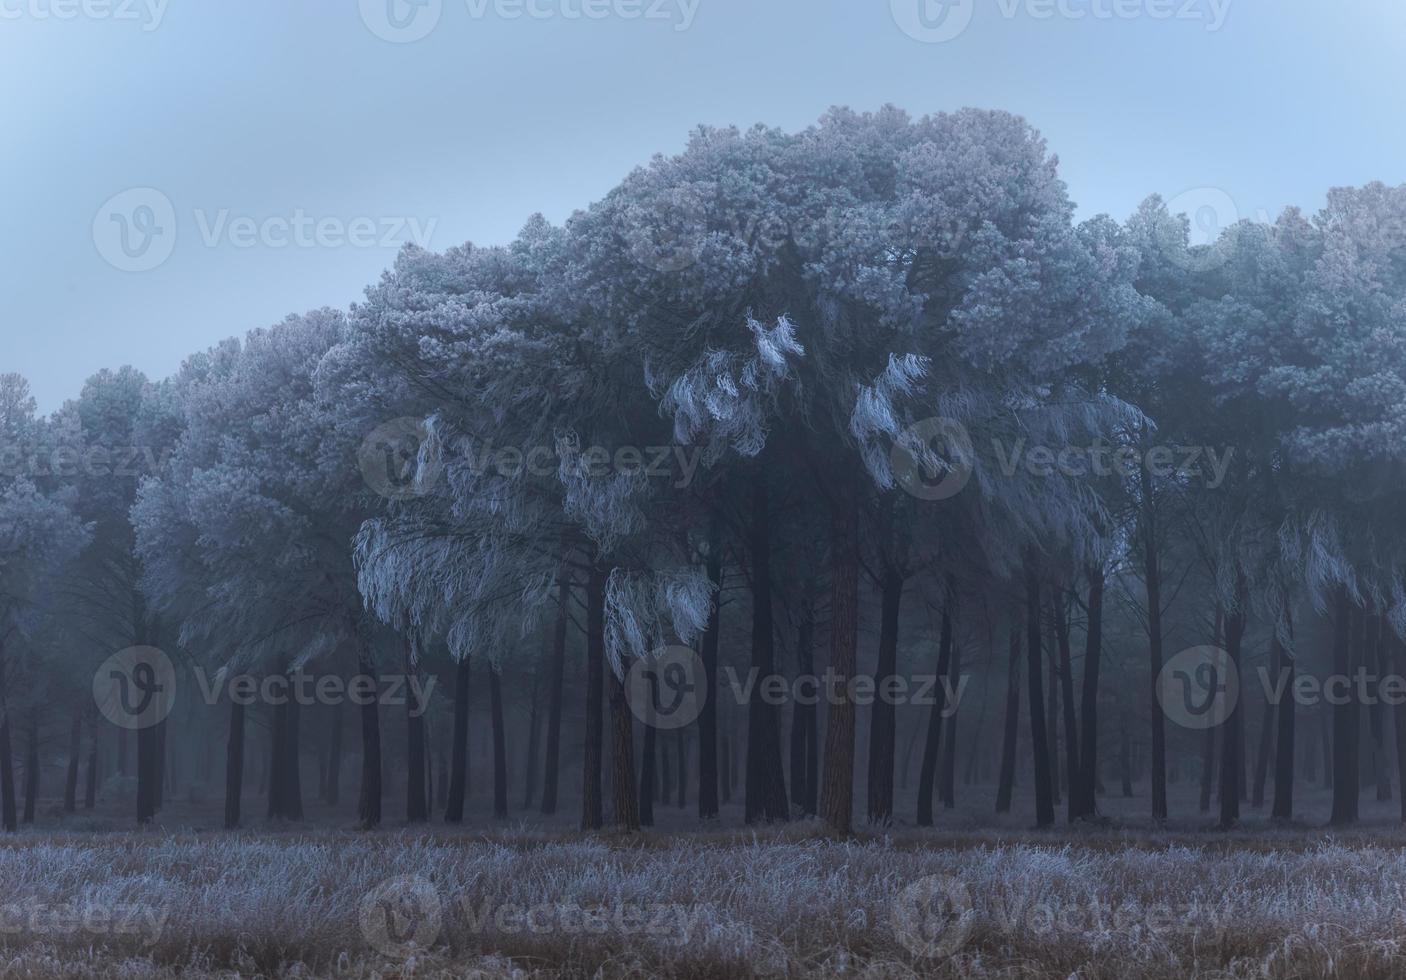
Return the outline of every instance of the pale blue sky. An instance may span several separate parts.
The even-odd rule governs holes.
[[[168,375],[188,352],[310,307],[353,301],[392,259],[399,218],[432,230],[429,246],[507,241],[534,210],[559,222],[657,151],[676,151],[698,123],[806,126],[834,103],[868,110],[890,101],[916,114],[971,105],[1020,112],[1046,133],[1083,217],[1104,210],[1122,219],[1150,192],[1232,201],[1240,215],[1273,214],[1289,203],[1315,209],[1330,185],[1406,181],[1406,133],[1400,109],[1406,84],[1406,3],[1389,0],[975,0],[970,26],[951,40],[925,43],[907,35],[899,22],[947,33],[964,13],[928,0],[927,20],[916,19],[918,0],[632,0],[596,0],[605,18],[572,17],[584,0],[528,0],[540,16],[511,17],[513,0],[420,0],[440,7],[432,31],[414,43],[386,42],[386,0],[0,0],[0,173],[7,196],[0,252],[0,368],[27,374],[45,411],[55,408],[98,368],[130,363],[155,376]],[[150,271],[121,271],[121,219],[134,245],[166,216],[126,205],[161,199],[122,197],[118,222],[103,205],[120,192],[149,187],[161,192],[175,214],[171,256]],[[249,224],[302,214],[309,222],[304,246],[279,224],[245,242]],[[437,11],[393,2],[411,32],[432,22]],[[349,232],[375,240],[369,245],[346,244]],[[655,5],[659,17],[626,17]]]

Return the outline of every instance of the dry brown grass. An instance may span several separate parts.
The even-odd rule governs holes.
[[[0,844],[0,976],[71,977],[216,976],[604,976],[608,977],[825,976],[1233,977],[1378,976],[1406,974],[1406,856],[1398,845],[1364,836],[1325,842],[1320,832],[1162,839],[1112,830],[1085,832],[1069,843],[1053,836],[964,833],[836,842],[805,828],[757,836],[735,831],[694,835],[579,838],[530,829],[487,836],[439,831],[356,833],[23,835]]]

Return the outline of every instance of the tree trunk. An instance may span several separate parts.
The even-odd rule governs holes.
[[[958,730],[958,715],[961,701],[955,701],[947,719],[944,720],[945,736],[942,745],[942,759],[939,772],[938,787],[939,798],[945,809],[953,809],[955,804],[956,745]],[[949,692],[955,695],[959,691],[962,675],[961,657],[962,651],[961,645],[954,641],[952,656],[947,677],[947,686],[944,690],[944,696]]]
[[[604,655],[604,611],[607,570],[597,564],[590,572],[587,587],[587,659],[585,703],[585,732],[583,756],[582,830],[599,830],[603,825],[602,784]]]
[[[287,714],[287,730],[285,744],[286,755],[283,770],[285,783],[284,796],[285,815],[288,820],[301,821],[304,816],[301,788],[300,746],[301,716],[301,706],[290,695]],[[164,721],[162,727],[164,741]]]
[[[875,694],[871,710],[867,788],[869,823],[887,827],[892,822],[896,731],[895,705],[885,694],[897,673],[897,651],[901,600],[905,582],[903,575],[890,565],[883,571],[879,644],[875,676]]]
[[[939,681],[934,687],[935,698],[930,710],[919,778],[917,813],[917,826],[933,826],[933,787],[941,746],[941,732],[946,720],[946,682],[949,676],[953,652],[953,620],[955,592],[949,585],[941,616],[939,646],[935,674]]]
[[[1406,701],[1398,699],[1393,708],[1393,721],[1398,769],[1398,774],[1401,820],[1406,824]],[[1393,660],[1397,674],[1406,674],[1406,645],[1395,635],[1394,631],[1388,631],[1386,640],[1392,644],[1394,655]],[[1276,806],[1278,798],[1278,789],[1276,785]],[[1282,754],[1279,765],[1283,766]]]
[[[334,705],[329,709],[331,726],[324,784],[324,801],[327,805],[335,807],[340,803],[340,780],[342,764],[342,743],[343,713],[340,706]]]
[[[657,761],[657,730],[652,721],[647,721],[644,726],[638,810],[640,827],[654,827],[654,801],[657,785],[656,765]]]
[[[1047,740],[1048,724],[1045,715],[1045,699],[1043,687],[1043,676],[1040,582],[1038,566],[1031,555],[1026,557],[1027,670],[1031,719],[1030,723],[1036,799],[1036,825],[1041,828],[1054,825],[1054,808],[1051,777],[1051,754]]]
[[[75,813],[77,808],[77,796],[80,768],[80,759],[82,748],[82,731],[81,714],[75,713],[71,723],[69,757],[66,775],[63,808],[66,813]]]
[[[1277,730],[1277,743],[1275,763],[1275,785],[1272,818],[1287,821],[1292,818],[1296,735],[1296,712],[1293,693],[1296,680],[1296,656],[1292,650],[1284,648],[1276,631],[1275,640],[1279,660],[1283,664],[1284,694],[1276,710]],[[1286,630],[1291,640],[1293,635],[1292,619],[1286,602],[1284,612]],[[1406,808],[1402,815],[1406,818]]]
[[[363,829],[371,829],[380,825],[382,817],[382,763],[381,736],[379,720],[378,697],[364,698],[365,703],[360,706],[362,725],[362,765],[360,794],[358,811],[360,824]],[[377,673],[367,641],[363,641],[358,668],[361,675],[369,679],[375,691],[377,683]]]
[[[1063,706],[1066,764],[1068,776],[1068,802],[1067,817],[1071,822],[1076,816],[1080,762],[1077,722],[1075,711],[1070,632],[1063,591],[1057,590],[1052,604],[1059,661],[1059,677]]]
[[[639,796],[635,781],[633,719],[622,677],[612,670],[608,679],[610,686],[610,710],[612,733],[612,776],[613,820],[616,828],[628,831],[640,830]]]
[[[25,792],[23,816],[23,824],[34,824],[40,779],[39,764],[39,729],[36,709],[31,709],[28,715],[25,780]]]
[[[1121,789],[1124,798],[1131,798],[1133,794],[1131,748],[1131,742],[1128,728],[1126,708],[1120,712],[1120,737],[1119,770]]]
[[[677,779],[677,787],[678,805],[681,809],[687,807],[688,769],[688,762],[689,748],[686,729],[681,728],[675,730],[675,738],[678,754]]]
[[[154,728],[149,726],[137,730],[137,822],[143,825],[151,822],[155,814],[155,789],[154,785],[158,751],[157,734]]]
[[[794,810],[803,816],[815,816],[818,799],[818,745],[817,704],[797,701],[792,704],[790,749],[791,802]],[[813,651],[814,637],[814,609],[808,593],[803,603],[797,637],[797,669],[799,677],[814,677]]]
[[[557,810],[559,774],[561,730],[570,594],[570,576],[564,568],[558,575],[558,605],[557,618],[553,634],[550,668],[549,697],[543,789],[540,811],[544,815],[553,815]]]
[[[494,815],[496,819],[505,819],[508,815],[508,783],[506,753],[506,739],[500,670],[496,665],[489,663],[489,674],[490,703],[493,746],[494,792]]]
[[[455,672],[454,715],[453,720],[449,785],[445,816],[446,822],[456,824],[463,822],[467,786],[469,723],[469,705],[471,670],[471,659],[466,655],[456,663]]]
[[[1097,741],[1097,707],[1102,648],[1102,615],[1104,584],[1104,572],[1102,566],[1089,566],[1088,620],[1080,712],[1081,733],[1078,741],[1080,774],[1077,805],[1071,798],[1071,816],[1078,818],[1091,818],[1097,814],[1096,793],[1098,782]]]
[[[730,734],[724,734],[720,744],[721,790],[723,803],[730,803],[732,794],[732,740]]]
[[[1003,740],[996,805],[996,813],[1010,812],[1015,774],[1020,702],[1019,683],[1019,667],[1021,646],[1019,629],[1012,629],[1010,635]]]
[[[534,673],[529,710],[527,756],[523,809],[528,810],[534,805],[538,776],[538,758],[540,749],[541,729],[539,714],[540,690],[541,681],[540,674]]]
[[[744,818],[747,824],[784,820],[790,815],[781,758],[778,708],[763,697],[762,691],[775,672],[774,631],[772,600],[770,517],[768,492],[764,472],[758,472],[753,475],[750,536],[752,579],[752,667],[756,673],[756,681],[749,694]]]
[[[426,791],[426,738],[424,712],[426,706],[421,704],[415,685],[410,682],[416,678],[416,670],[407,648],[405,660],[407,687],[409,694],[407,701],[407,753],[406,814],[408,823],[423,823],[429,820],[429,803]]]
[[[226,753],[224,827],[231,830],[239,827],[241,820],[241,804],[244,762],[245,722],[246,707],[242,701],[231,699]]]
[[[1267,697],[1261,717],[1261,725],[1253,781],[1251,806],[1256,809],[1262,808],[1265,801],[1265,792],[1272,752],[1275,725],[1276,705]],[[1277,684],[1283,669],[1282,656],[1282,647],[1276,637],[1271,641],[1270,661],[1272,677]]]
[[[1142,544],[1149,639],[1149,715],[1151,726],[1151,795],[1153,820],[1160,822],[1167,818],[1166,744],[1165,715],[1157,695],[1157,690],[1163,666],[1163,643],[1161,581],[1156,514],[1153,499],[1152,475],[1148,466],[1140,467],[1143,502],[1141,510]]]
[[[99,778],[99,765],[100,759],[98,745],[98,734],[96,725],[90,721],[89,728],[89,743],[85,777],[84,810],[91,810],[95,808],[98,782]]]
[[[856,653],[858,634],[858,577],[857,506],[852,487],[841,485],[842,498],[834,513],[831,540],[831,647],[830,670],[841,690],[846,690],[856,672]],[[828,709],[824,763],[824,779],[820,803],[820,814],[829,829],[847,835],[852,828],[855,717],[854,706],[848,697],[841,697]]]
[[[716,818],[719,812],[718,734],[717,710],[718,692],[718,666],[723,578],[723,531],[721,519],[715,514],[710,521],[705,568],[714,594],[706,632],[701,639],[700,651],[704,674],[704,696],[698,720],[699,739],[698,810],[700,819],[709,820]]]
[[[1219,824],[1222,829],[1230,829],[1238,823],[1243,765],[1241,753],[1243,745],[1244,697],[1237,697],[1232,700],[1229,713],[1222,726],[1226,730],[1222,745]],[[1242,648],[1248,610],[1248,592],[1243,572],[1237,568],[1236,590],[1233,604],[1225,612],[1225,636],[1229,670],[1233,677],[1241,677]]]
[[[1332,771],[1333,779],[1332,809],[1330,821],[1333,826],[1343,826],[1355,823],[1358,817],[1359,773],[1358,769],[1359,707],[1356,697],[1349,696],[1333,707]],[[1337,676],[1351,678],[1354,672],[1353,639],[1354,620],[1361,618],[1352,608],[1346,586],[1340,585],[1334,589],[1334,631],[1333,670]]]

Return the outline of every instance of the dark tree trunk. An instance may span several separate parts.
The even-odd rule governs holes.
[[[75,713],[71,723],[69,756],[66,774],[63,808],[66,813],[75,813],[77,808],[77,796],[80,768],[80,760],[82,749],[82,723],[80,714]]]
[[[946,720],[946,688],[942,682],[948,681],[952,659],[954,642],[953,637],[954,590],[949,585],[941,616],[939,644],[935,675],[941,681],[934,686],[934,701],[930,709],[923,756],[920,770],[917,809],[917,826],[933,826],[933,788],[941,746],[941,733]]]
[[[1030,722],[1036,801],[1036,827],[1052,826],[1054,822],[1054,808],[1051,779],[1051,754],[1047,740],[1048,726],[1045,714],[1045,697],[1043,687],[1043,677],[1040,585],[1038,567],[1032,557],[1026,558],[1027,667],[1028,693],[1031,717]]]
[[[85,777],[84,810],[91,810],[95,808],[99,773],[100,756],[99,752],[97,728],[95,724],[90,721],[89,728],[89,743]]]
[[[1372,685],[1374,697],[1369,707],[1369,716],[1373,745],[1373,766],[1375,793],[1377,802],[1387,802],[1391,800],[1392,794],[1388,756],[1385,740],[1385,708],[1382,702],[1381,686],[1388,667],[1385,639],[1387,631],[1385,617],[1374,614],[1367,623],[1370,634],[1366,649],[1375,678]]]
[[[781,757],[778,708],[763,697],[762,691],[775,672],[773,611],[772,604],[770,514],[767,485],[764,473],[759,471],[753,475],[750,535],[752,582],[752,667],[757,675],[749,696],[744,816],[747,823],[785,820],[789,815]]]
[[[668,746],[667,745],[660,747],[660,756],[661,774],[659,791],[660,803],[667,806],[673,804],[675,784],[673,758]]]
[[[266,804],[266,818],[270,820],[279,819],[285,817],[283,801],[287,783],[284,776],[284,766],[287,755],[285,748],[287,725],[287,702],[273,705],[271,709],[271,716],[268,763],[268,790]]]
[[[563,568],[558,577],[558,612],[553,634],[550,667],[549,698],[542,797],[540,810],[543,815],[552,815],[556,812],[558,799],[561,729],[566,659],[567,631],[569,621],[570,577]]]
[[[642,827],[654,827],[654,801],[657,785],[656,765],[657,761],[657,730],[652,722],[646,722],[644,726],[638,808],[639,822]]]
[[[616,828],[628,831],[640,830],[639,798],[635,781],[633,717],[622,678],[611,670],[608,680],[610,687],[610,710],[612,734],[611,752],[612,770],[613,821]]]
[[[1265,792],[1274,739],[1276,706],[1267,696],[1262,715],[1254,773],[1251,806],[1256,809],[1262,808],[1265,801]],[[1283,670],[1282,655],[1282,647],[1276,638],[1271,642],[1270,667],[1273,683],[1278,683]]]
[[[675,734],[675,740],[678,755],[677,778],[677,804],[681,809],[687,807],[688,769],[688,763],[689,747],[685,729],[676,729]]]
[[[818,729],[817,704],[795,701],[792,707],[790,750],[792,806],[802,816],[814,816],[817,811],[819,788]],[[797,638],[797,667],[799,676],[813,677],[814,611],[808,592],[803,605]]]
[[[330,806],[337,806],[340,801],[340,782],[342,763],[342,743],[343,713],[340,706],[333,705],[329,710],[330,720],[330,731],[324,783],[324,802]]]
[[[1021,646],[1019,629],[1012,629],[1010,635],[1003,738],[996,805],[996,813],[1008,813],[1011,807],[1015,775],[1020,703],[1019,682],[1019,671]]]
[[[493,745],[494,793],[494,816],[498,819],[505,819],[508,815],[508,782],[506,752],[506,737],[500,671],[496,665],[489,664],[490,703]]]
[[[587,584],[587,660],[585,702],[585,732],[583,756],[582,830],[599,830],[604,824],[602,793],[603,754],[604,638],[604,611],[607,571],[601,566],[592,567]]]
[[[23,815],[23,824],[34,824],[40,779],[39,766],[39,728],[36,710],[31,709],[28,715],[26,756],[25,765],[25,793]]]
[[[229,723],[226,751],[224,828],[235,829],[240,826],[244,760],[245,727],[246,707],[241,701],[231,700]]]
[[[1070,632],[1063,591],[1056,592],[1052,605],[1059,662],[1059,679],[1063,706],[1066,764],[1068,776],[1068,801],[1067,818],[1071,821],[1077,816],[1076,812],[1080,766],[1079,743],[1075,711]]]
[[[706,561],[706,571],[713,590],[713,602],[706,632],[701,639],[700,650],[704,673],[704,696],[698,720],[699,736],[699,772],[698,811],[700,819],[711,820],[719,815],[718,737],[717,724],[718,676],[718,657],[720,638],[721,600],[723,577],[722,552],[723,548],[721,520],[715,515],[711,520]]]
[[[721,790],[723,803],[730,803],[732,795],[732,755],[731,751],[732,741],[730,734],[723,734],[720,746]]]
[[[523,809],[531,809],[534,804],[538,777],[538,761],[541,738],[541,727],[539,714],[540,688],[540,675],[534,674],[529,711],[527,757]]]
[[[869,823],[886,826],[892,822],[896,731],[895,705],[884,693],[892,683],[897,671],[897,650],[901,601],[905,580],[900,571],[890,566],[883,570],[879,645],[875,675],[875,695],[871,710],[867,787]]]
[[[1090,566],[1088,570],[1089,581],[1087,634],[1080,709],[1081,734],[1078,742],[1080,773],[1077,804],[1072,806],[1071,813],[1076,818],[1091,818],[1097,813],[1096,794],[1098,783],[1097,738],[1097,708],[1102,649],[1102,615],[1104,584],[1104,572],[1102,566]]]
[[[1359,707],[1356,697],[1347,697],[1333,708],[1332,764],[1333,782],[1333,796],[1330,823],[1336,827],[1354,824],[1358,819],[1359,774]],[[1346,586],[1336,586],[1334,597],[1334,632],[1333,669],[1336,676],[1352,678],[1354,672],[1353,633],[1354,621],[1361,618],[1352,608]]]
[[[1162,623],[1161,572],[1158,549],[1158,537],[1150,467],[1140,467],[1143,504],[1141,510],[1142,544],[1149,637],[1149,715],[1151,726],[1151,786],[1152,816],[1155,821],[1164,821],[1168,816],[1167,799],[1165,715],[1157,695],[1157,689],[1163,666],[1163,634]]]
[[[301,708],[297,701],[290,696],[287,713],[287,730],[285,744],[286,755],[283,769],[285,785],[284,794],[285,817],[290,820],[299,821],[304,817],[301,787],[300,745],[301,717]],[[164,721],[162,725],[164,741]]]
[[[856,672],[856,653],[858,633],[858,573],[857,508],[853,486],[840,486],[841,500],[834,511],[831,538],[831,648],[830,669],[840,690],[846,690]],[[834,831],[848,835],[852,828],[855,719],[854,706],[848,697],[841,697],[828,709],[824,761],[824,778],[820,803],[820,818]]]
[[[371,829],[380,825],[382,817],[382,755],[378,703],[378,697],[368,697],[360,707],[362,726],[362,769],[358,812],[360,824],[364,829]],[[362,676],[370,680],[373,690],[377,689],[377,672],[368,647],[364,646],[359,661],[359,670]]]
[[[945,735],[942,744],[942,758],[939,770],[938,795],[944,809],[953,809],[955,805],[955,777],[957,765],[956,745],[959,728],[958,719],[960,704],[958,699],[952,703],[948,718],[944,722]],[[948,674],[948,684],[943,694],[959,695],[962,678],[961,667],[962,647],[955,642]]]
[[[1286,821],[1292,819],[1294,772],[1295,768],[1296,716],[1293,692],[1296,679],[1296,657],[1292,651],[1284,648],[1276,632],[1275,641],[1279,661],[1283,664],[1284,693],[1276,710],[1277,730],[1277,743],[1275,763],[1275,785],[1272,815],[1273,819]],[[1284,612],[1286,630],[1291,640],[1293,635],[1292,621],[1286,604]],[[1402,814],[1406,818],[1406,808]]]
[[[16,832],[18,828],[18,821],[13,766],[10,714],[7,708],[0,707],[0,819],[6,832]],[[3,666],[0,666],[0,693],[3,693]]]
[[[137,797],[137,820],[139,824],[148,824],[154,818],[156,805],[155,794],[155,774],[158,767],[157,756],[159,749],[157,734],[154,727],[149,726],[137,730],[137,764],[138,774]]]
[[[1133,797],[1131,743],[1127,721],[1127,713],[1125,708],[1120,714],[1120,737],[1119,770],[1122,797],[1127,798]]]
[[[1243,763],[1241,754],[1243,747],[1244,697],[1232,699],[1228,716],[1222,726],[1225,730],[1222,746],[1220,796],[1220,828],[1228,829],[1238,824],[1240,813],[1241,781],[1243,777]],[[1248,609],[1248,592],[1243,572],[1237,569],[1236,590],[1232,606],[1225,611],[1225,637],[1229,671],[1236,677],[1241,677],[1242,649]]]
[[[1402,823],[1406,823],[1406,701],[1398,699],[1393,708],[1393,722],[1398,770],[1398,783],[1401,789],[1399,793]],[[1398,674],[1406,674],[1406,645],[1392,632],[1388,632],[1386,640],[1392,644],[1394,668]],[[1283,766],[1282,754],[1278,765]],[[1278,791],[1276,786],[1276,802],[1278,797]]]
[[[445,816],[446,822],[457,824],[463,821],[467,785],[469,722],[469,704],[471,669],[471,659],[466,655],[455,664],[454,714],[453,721],[449,785]]]
[[[1059,711],[1059,674],[1057,656],[1052,648],[1047,657],[1048,668],[1047,677],[1048,686],[1045,691],[1046,707],[1046,743],[1048,747],[1050,763],[1051,798],[1053,806],[1058,807],[1062,804],[1063,777],[1060,754]]]
[[[408,823],[423,823],[429,820],[429,803],[426,790],[426,760],[427,744],[424,714],[425,706],[421,704],[415,685],[409,682],[415,679],[415,667],[407,650],[405,664],[408,695],[407,700],[407,783],[406,814]]]

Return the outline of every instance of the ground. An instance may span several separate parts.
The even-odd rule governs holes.
[[[392,827],[366,834],[343,826],[269,826],[260,821],[236,834],[207,828],[204,809],[171,805],[161,827],[134,833],[108,814],[58,820],[0,841],[0,976],[126,977],[259,975],[300,977],[485,976],[723,977],[766,976],[1277,977],[1406,975],[1406,838],[1390,804],[1367,804],[1367,826],[1333,835],[1315,823],[1321,797],[1310,795],[1303,824],[1275,828],[1252,810],[1240,831],[1216,833],[1196,811],[1160,830],[1137,818],[1138,800],[1107,800],[1107,825],[1035,832],[1014,815],[995,828],[978,828],[976,811],[942,815],[946,825],[930,832],[904,827],[837,841],[811,823],[753,833],[731,825],[702,832],[675,809],[660,832],[582,836],[560,826],[527,822],[462,830]]]

